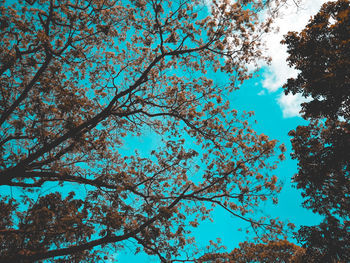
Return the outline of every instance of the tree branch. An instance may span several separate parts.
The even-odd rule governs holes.
[[[20,259],[33,260],[41,260],[54,257],[68,255],[84,251],[95,247],[104,244],[119,242],[135,236],[140,232],[153,223],[162,217],[162,213],[158,213],[157,215],[151,218],[134,230],[119,236],[112,235],[109,233],[105,236],[101,238],[82,244],[60,249],[52,250],[44,252],[32,252],[32,254],[26,256],[18,255],[14,257],[0,257],[1,262],[15,262]],[[170,205],[165,208],[169,210],[176,206],[180,202],[187,191],[191,186],[187,186],[184,190]]]

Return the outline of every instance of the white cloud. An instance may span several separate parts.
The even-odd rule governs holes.
[[[297,7],[293,1],[289,1],[286,5],[281,8],[281,15],[275,20],[274,25],[279,27],[279,31],[274,33],[267,34],[264,38],[267,48],[267,53],[272,59],[271,65],[265,67],[265,71],[262,75],[263,79],[262,86],[270,92],[274,92],[281,88],[288,78],[296,77],[298,71],[289,67],[286,61],[288,55],[286,46],[280,43],[284,35],[291,31],[296,31],[300,32],[306,25],[311,17],[317,13],[323,3],[327,2],[327,0],[303,0]],[[302,97],[298,95],[296,96],[289,95],[287,96],[284,95],[279,97],[278,102],[283,112],[283,116],[288,117],[298,116],[299,114],[300,107],[299,103],[302,102]]]
[[[265,90],[261,90],[257,95],[262,96],[266,94],[266,91]]]
[[[303,97],[299,94],[294,95],[290,94],[286,95],[282,92],[278,98],[277,101],[281,108],[282,109],[283,117],[286,118],[298,116],[300,115],[299,113],[301,109],[301,103],[305,102],[310,100]]]

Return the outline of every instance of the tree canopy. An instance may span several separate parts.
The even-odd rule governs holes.
[[[0,262],[28,262],[44,260],[59,262],[95,262],[122,248],[125,240],[134,240],[139,248],[165,262],[180,257],[186,246],[195,246],[190,231],[201,221],[208,218],[214,206],[222,207],[230,214],[250,223],[255,232],[267,240],[281,233],[282,222],[256,217],[252,212],[267,198],[275,199],[280,189],[276,176],[270,173],[276,166],[276,160],[270,158],[277,154],[283,159],[284,147],[265,135],[254,132],[248,122],[250,114],[241,114],[230,107],[227,97],[241,82],[250,77],[247,66],[262,58],[260,36],[270,29],[271,19],[262,22],[258,15],[271,1],[250,0],[244,1],[213,1],[210,8],[199,1],[119,0],[49,0],[6,1],[0,0],[0,75],[0,180],[1,188],[0,213]],[[160,138],[147,154],[136,150],[141,147],[135,138],[148,135]],[[230,78],[225,85],[217,85],[208,75],[208,70],[228,74]]]
[[[290,132],[294,152],[291,157],[298,160],[298,173],[294,176],[294,180],[305,198],[304,206],[324,216],[325,220],[318,226],[304,226],[299,230],[298,237],[307,249],[305,256],[307,262],[350,262],[350,224],[350,156],[349,152],[350,138],[350,2],[346,0],[338,0],[340,1],[325,3],[321,9],[310,21],[304,30],[299,33],[293,31],[287,35],[284,41],[288,48],[289,56],[288,60],[290,64],[300,71],[297,77],[289,80],[284,87],[286,93],[300,93],[311,100],[302,104],[302,114],[305,119],[310,120],[310,124],[306,126],[299,126],[294,130]]]
[[[298,246],[285,240],[276,240],[265,243],[261,243],[257,244],[246,242],[240,243],[239,248],[235,248],[234,250],[229,253],[216,253],[208,254],[198,259],[198,263],[211,262],[231,262],[242,263],[253,262],[268,263],[272,262],[277,263],[288,263],[286,262],[295,263],[301,263],[303,257],[305,253],[305,249]]]
[[[350,108],[349,110],[350,100],[349,80],[350,60],[349,25],[350,21],[349,6],[349,1],[344,0],[325,4],[318,13],[311,20],[304,30],[300,33],[294,32],[290,32],[285,38],[283,43],[287,45],[289,54],[288,61],[291,66],[300,71],[297,77],[289,79],[285,85],[285,92],[294,94],[299,93],[312,100],[302,105],[302,112],[306,118],[316,118],[329,117],[335,119],[341,117],[349,120]]]

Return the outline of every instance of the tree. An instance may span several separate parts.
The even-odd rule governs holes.
[[[306,248],[306,251],[302,258],[304,262],[347,262],[350,257],[350,247],[349,243],[350,237],[350,228],[349,221],[346,221],[343,223],[334,216],[327,216],[319,225],[315,226],[302,226],[298,233],[298,237],[299,241],[303,243]]]
[[[254,132],[247,122],[248,115],[239,115],[224,98],[250,76],[246,65],[261,58],[260,35],[269,30],[271,19],[261,23],[257,13],[267,5],[262,0],[213,2],[210,10],[200,1],[169,1],[145,0],[117,1],[108,0],[42,1],[19,1],[15,4],[2,0],[0,7],[1,18],[0,113],[0,182],[2,191],[0,205],[1,221],[0,230],[0,262],[28,262],[44,260],[63,262],[97,261],[114,249],[121,249],[126,240],[132,240],[148,254],[158,256],[162,262],[180,256],[181,250],[194,243],[189,231],[201,221],[209,217],[213,206],[220,206],[230,214],[250,223],[256,232],[262,231],[271,238],[281,232],[282,223],[255,218],[251,213],[264,199],[275,198],[279,188],[276,176],[270,175],[277,162],[269,158],[279,152],[276,141]],[[134,137],[145,136],[147,130],[159,138],[159,143],[146,154],[139,152]],[[208,69],[231,75],[227,85],[219,86],[206,76]]]
[[[284,87],[286,94],[290,93],[294,94],[299,93],[307,98],[311,97],[311,101],[307,102],[302,105],[302,112],[305,118],[328,118],[337,119],[341,117],[349,120],[350,111],[349,107],[350,103],[349,76],[350,61],[349,40],[349,1],[343,1],[326,3],[313,18],[301,33],[291,32],[286,36],[283,43],[287,45],[289,55],[288,60],[289,64],[300,71],[297,77],[289,79]]]
[[[305,253],[305,249],[298,246],[285,240],[277,240],[273,241],[270,241],[264,245],[263,243],[257,244],[246,242],[240,244],[238,248],[235,249],[229,253],[216,253],[208,254],[200,258],[197,262],[203,263],[206,262],[235,262],[239,263],[256,262],[267,263],[271,262],[282,263],[297,263],[302,262],[302,258]]]
[[[327,123],[313,122],[308,126],[299,126],[295,131],[291,131],[293,150],[293,158],[297,159],[299,168],[298,173],[294,178],[299,188],[303,190],[303,195],[306,199],[304,205],[315,212],[326,215],[330,212],[346,218],[349,212],[350,204],[348,198],[345,198],[349,190],[349,172],[348,168],[350,157],[348,150],[350,145],[349,134],[350,136],[349,124],[344,122],[326,120]]]
[[[302,113],[304,118],[310,120],[310,124],[306,126],[300,126],[294,131],[290,132],[294,152],[291,157],[298,160],[299,169],[294,178],[298,188],[302,189],[302,194],[305,199],[304,206],[326,217],[319,226],[308,227],[304,226],[299,230],[298,237],[307,249],[305,261],[310,262],[350,262],[350,238],[349,234],[350,206],[349,194],[350,190],[350,156],[349,152],[350,138],[350,2],[345,0],[338,1],[326,3],[312,19],[301,33],[292,32],[287,35],[284,41],[288,48],[289,56],[288,60],[290,64],[300,71],[297,78],[288,80],[284,87],[286,93],[300,93],[311,100],[302,104]]]

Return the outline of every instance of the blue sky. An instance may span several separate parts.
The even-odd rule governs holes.
[[[281,9],[281,16],[275,20],[275,25],[280,30],[263,37],[267,47],[266,54],[272,58],[271,64],[267,65],[262,62],[260,63],[261,69],[258,76],[244,83],[241,89],[233,93],[229,99],[233,108],[243,111],[255,111],[254,119],[258,122],[254,127],[257,132],[266,134],[272,139],[276,139],[287,146],[286,159],[278,167],[275,173],[283,184],[283,188],[279,196],[279,205],[266,204],[260,207],[265,214],[285,220],[289,220],[296,225],[298,230],[300,225],[316,225],[322,218],[301,207],[302,199],[300,192],[293,185],[291,181],[292,176],[297,172],[297,162],[290,157],[291,150],[290,138],[287,133],[296,127],[308,123],[299,116],[300,104],[304,99],[298,95],[291,95],[285,96],[281,87],[288,78],[296,76],[297,72],[286,64],[287,55],[285,46],[279,44],[285,34],[289,31],[299,31],[303,29],[312,15],[316,14],[325,0],[305,0],[297,6],[291,1]],[[240,220],[232,217],[218,208],[213,215],[214,222],[202,222],[194,232],[198,246],[206,246],[210,240],[214,240],[218,237],[222,239],[222,244],[231,250],[244,241],[246,236],[244,232],[236,231],[240,227],[244,227],[244,223]],[[130,248],[120,252],[115,255],[119,262],[158,262],[157,258],[148,256],[142,253],[133,256],[132,244],[130,242]],[[214,81],[220,81],[220,76],[214,77]]]

